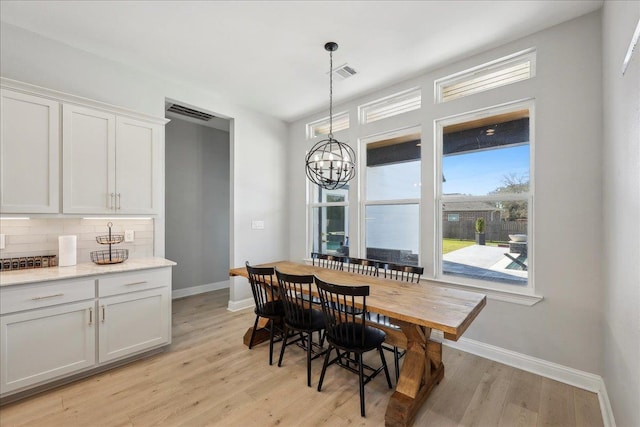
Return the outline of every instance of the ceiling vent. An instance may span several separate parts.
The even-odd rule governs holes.
[[[357,72],[357,71],[351,67],[346,64],[343,65],[338,67],[333,70],[334,77],[338,80],[344,80],[358,73]]]
[[[167,111],[192,118],[204,121],[208,121],[215,117],[213,115],[199,111],[177,104],[171,104],[167,110]]]

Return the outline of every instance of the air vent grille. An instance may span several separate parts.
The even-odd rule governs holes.
[[[357,74],[357,71],[353,68],[346,64],[343,65],[335,68],[334,68],[333,72],[334,78],[338,79],[339,80],[343,80],[353,76],[353,75]]]
[[[181,115],[204,121],[208,121],[215,117],[213,115],[199,111],[183,106],[177,104],[173,104],[166,110],[174,113]]]

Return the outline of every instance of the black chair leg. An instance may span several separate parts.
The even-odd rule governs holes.
[[[357,362],[359,367],[359,380],[360,398],[361,416],[364,417],[365,415],[365,403],[364,398],[365,400],[364,391],[364,378],[362,354],[358,353],[355,353]]]
[[[307,332],[307,377],[308,387],[311,387],[311,362],[312,340],[312,331]]]
[[[274,320],[270,319],[269,323],[270,331],[270,344],[269,349],[270,353],[269,358],[269,365],[272,365],[273,359],[273,353],[274,333]]]
[[[251,349],[253,344],[253,342],[255,335],[259,319],[259,316],[256,315],[256,319],[255,320],[254,325],[251,336],[249,345],[249,349]]]
[[[330,346],[326,353],[321,373],[317,390],[320,391],[322,386],[326,370],[327,369],[331,351],[332,347]]]
[[[388,384],[389,389],[392,389],[392,385],[391,380],[386,362],[386,361],[382,347],[381,345],[378,349],[383,367]],[[396,385],[397,383],[397,377],[396,379]],[[397,375],[397,370],[396,373]]]
[[[399,347],[395,346],[393,347],[394,359],[394,364],[396,379],[396,384],[399,378],[399,369],[400,371],[399,362],[400,357],[399,353],[398,348]]]
[[[284,337],[282,341],[282,345],[281,349],[278,363],[278,367],[281,367],[282,359],[283,361],[284,352],[286,347],[289,334],[288,333],[288,329],[286,325],[284,327]]]

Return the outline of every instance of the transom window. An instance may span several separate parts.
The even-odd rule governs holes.
[[[370,123],[402,114],[411,111],[421,108],[421,89],[417,88],[381,99],[359,107],[360,123]]]
[[[440,103],[449,101],[528,79],[535,76],[535,61],[536,57],[535,50],[526,50],[464,71],[435,81],[436,102]]]
[[[329,131],[329,116],[320,120],[307,124],[307,139],[311,139],[319,136],[328,135]],[[332,125],[334,133],[342,130],[348,129],[350,124],[349,119],[349,112],[343,112],[341,113],[337,113],[333,115],[333,121]]]

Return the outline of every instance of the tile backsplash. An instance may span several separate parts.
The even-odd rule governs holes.
[[[77,263],[90,262],[90,252],[107,249],[109,246],[97,244],[95,236],[108,234],[107,222],[113,222],[112,233],[124,234],[125,230],[133,230],[135,234],[134,242],[115,245],[112,247],[129,250],[129,258],[137,258],[153,256],[153,247],[154,223],[153,219],[102,219],[60,218],[52,219],[37,218],[33,219],[0,219],[0,233],[5,235],[5,248],[0,250],[0,258],[10,258],[43,255],[58,255],[58,237],[62,235],[77,235]]]

